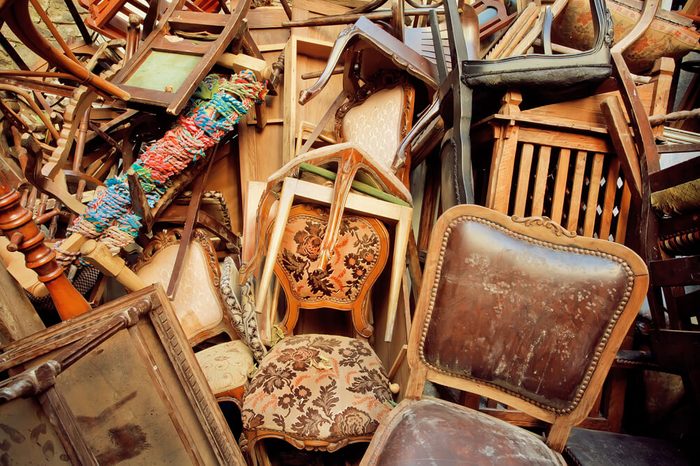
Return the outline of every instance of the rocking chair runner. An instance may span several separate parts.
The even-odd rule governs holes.
[[[497,463],[508,459],[509,464],[564,464],[557,453],[563,449],[572,426],[582,421],[591,409],[620,345],[640,307],[649,282],[645,264],[634,252],[619,244],[575,236],[543,217],[512,218],[479,206],[468,205],[451,208],[438,221],[433,231],[420,295],[408,345],[408,357],[411,373],[405,399],[379,427],[363,461],[364,465],[414,464],[417,459],[465,463]],[[524,411],[552,425],[545,442],[529,432],[473,410],[431,398],[420,399],[427,381],[479,394]]]

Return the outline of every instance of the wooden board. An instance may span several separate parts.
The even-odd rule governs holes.
[[[277,96],[267,96],[265,109],[267,121],[267,125],[261,130],[256,129],[254,115],[241,122],[238,127],[240,192],[240,206],[246,206],[248,183],[252,181],[264,181],[273,173],[283,165],[282,149],[283,133],[283,110],[285,99],[284,88],[280,84]],[[275,47],[262,54],[269,66],[275,63],[283,50],[290,35],[289,29],[285,29],[281,28],[263,28],[252,30],[251,34],[257,45],[262,50],[267,46]],[[268,7],[252,10],[257,11]]]

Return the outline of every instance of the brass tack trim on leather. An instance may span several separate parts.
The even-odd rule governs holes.
[[[536,239],[523,234],[514,232],[493,221],[466,215],[454,218],[445,229],[438,259],[426,317],[421,333],[419,353],[421,361],[432,370],[450,376],[475,381],[485,384],[528,402],[545,410],[561,415],[568,414],[576,408],[589,384],[604,349],[621,314],[630,298],[634,283],[634,275],[627,262],[620,258],[606,253],[569,246],[563,246]],[[572,400],[566,408],[554,408],[531,398],[492,382],[486,381],[463,375],[458,375],[431,364],[426,359],[424,353],[424,346],[437,295],[437,290],[440,280],[447,244],[454,226],[468,221],[481,223],[504,233],[511,237],[554,250],[572,252],[604,258],[616,262],[621,265],[627,276],[627,285],[617,308],[613,313],[609,323],[595,349],[594,354],[581,382]],[[573,239],[577,235],[565,235]],[[531,225],[534,223],[526,223],[526,227]],[[519,219],[520,224],[525,222]]]

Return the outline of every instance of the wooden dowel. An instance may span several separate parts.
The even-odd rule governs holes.
[[[319,26],[348,24],[353,23],[362,17],[366,18],[373,21],[391,19],[392,17],[392,12],[388,10],[384,10],[361,14],[350,14],[316,17],[303,20],[290,21],[282,22],[282,27],[302,27]],[[430,9],[408,9],[404,11],[404,16],[428,16]],[[438,8],[438,14],[445,14],[442,10]]]

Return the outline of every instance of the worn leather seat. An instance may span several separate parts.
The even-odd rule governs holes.
[[[391,432],[377,448],[381,451],[375,464],[382,466],[494,464],[499,465],[558,465],[565,464],[562,457],[553,451],[535,434],[485,414],[445,401],[433,398],[426,398],[419,400],[403,400],[381,426]]]

